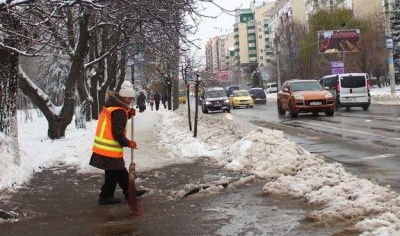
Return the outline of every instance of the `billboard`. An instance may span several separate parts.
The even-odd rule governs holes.
[[[318,45],[319,53],[327,53],[348,52],[356,52],[360,50],[358,46],[360,41],[360,29],[352,29],[350,30],[326,30],[317,32],[318,36]]]

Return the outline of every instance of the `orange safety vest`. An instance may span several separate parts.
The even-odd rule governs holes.
[[[101,111],[96,131],[93,148],[92,147],[93,152],[101,155],[113,158],[123,158],[123,147],[119,143],[119,142],[114,139],[112,132],[112,126],[111,113],[118,109],[123,109],[126,113],[126,110],[120,107],[103,107],[102,111]]]

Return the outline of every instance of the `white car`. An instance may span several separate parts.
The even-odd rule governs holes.
[[[277,83],[273,82],[275,83],[267,83],[266,87],[265,88],[266,93],[277,93]]]

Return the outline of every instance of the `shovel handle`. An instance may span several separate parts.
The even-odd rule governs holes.
[[[131,140],[134,140],[134,116],[132,116],[131,119]],[[134,163],[134,150],[135,149],[131,148],[131,163]]]

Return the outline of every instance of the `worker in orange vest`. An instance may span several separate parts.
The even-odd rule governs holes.
[[[126,136],[126,127],[128,119],[135,115],[135,109],[130,107],[135,97],[135,92],[132,85],[129,81],[124,81],[122,84],[118,94],[111,92],[100,114],[97,126],[93,148],[93,153],[89,165],[105,170],[105,178],[103,186],[102,185],[98,202],[100,205],[121,203],[121,199],[113,197],[117,184],[122,188],[126,200],[128,198],[129,175],[123,158],[123,147],[136,148],[138,144],[133,140],[129,140]],[[146,190],[140,190],[136,192],[139,196],[144,194]]]

